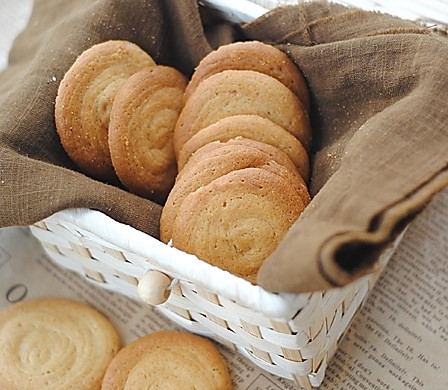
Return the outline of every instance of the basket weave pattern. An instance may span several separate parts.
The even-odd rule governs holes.
[[[269,318],[264,314],[215,293],[210,288],[179,277],[151,262],[152,252],[146,258],[121,248],[90,231],[57,218],[57,214],[30,227],[53,261],[84,276],[88,280],[101,287],[124,295],[132,299],[140,300],[137,290],[139,279],[147,270],[156,270],[164,273],[173,279],[170,296],[167,302],[156,307],[160,312],[189,331],[210,337],[232,349],[240,352],[266,371],[294,381],[298,385],[308,389],[318,386],[323,380],[327,364],[364,300],[393,252],[393,247],[384,253],[377,271],[341,289],[303,294],[303,304],[296,308],[295,314],[287,318]]]

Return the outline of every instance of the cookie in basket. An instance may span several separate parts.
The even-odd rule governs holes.
[[[250,281],[255,282],[257,272],[263,261],[277,246],[282,238],[305,208],[301,197],[287,179],[271,170],[260,168],[247,168],[234,171],[218,178],[188,195],[181,204],[174,222],[172,236],[172,246],[194,255],[200,259]]]
[[[193,153],[206,144],[215,141],[222,141],[224,142],[239,136],[272,145],[285,152],[294,164],[306,182],[308,182],[310,177],[310,170],[309,157],[307,152],[299,140],[287,131],[269,120],[258,115],[236,115],[224,118],[201,130],[190,138],[183,146],[179,152],[178,161],[178,170],[180,171]]]
[[[216,73],[226,70],[251,70],[261,72],[277,79],[294,92],[308,112],[310,108],[310,96],[308,86],[302,73],[295,63],[285,53],[271,45],[258,41],[242,41],[224,45],[213,51],[203,58],[197,67],[185,92],[184,98],[186,102],[199,83],[206,78]]]
[[[151,56],[135,44],[128,41],[116,40],[111,40],[94,45],[82,53],[66,73],[60,83],[55,103],[55,117],[56,127],[63,147],[69,156],[83,172],[97,179],[113,182],[117,182],[110,156],[108,142],[108,129],[110,112],[116,93],[126,80],[133,74],[146,67],[156,65]]]
[[[309,203],[309,193],[306,185],[287,155],[273,146],[248,139],[239,138],[223,142],[214,142],[206,144],[195,153],[178,176],[163,208],[160,220],[160,237],[163,242],[167,242],[171,239],[173,226],[177,213],[182,202],[188,194],[208,184],[212,181],[232,171],[252,167],[260,167],[271,170],[283,176],[289,181],[290,185],[300,193],[305,204]]]
[[[129,190],[138,195],[163,203],[174,182],[177,172],[177,168],[173,145],[173,131],[180,112],[182,108],[182,97],[188,81],[184,75],[173,67],[157,65],[142,70],[131,76],[116,94],[110,115],[109,134],[109,145],[112,162],[116,173],[122,184]]]
[[[224,146],[218,142],[214,142],[206,145],[200,149],[178,175],[175,184],[170,192],[163,208],[160,220],[160,239],[166,243],[171,239],[173,224],[180,205],[187,195],[201,187],[208,184],[213,180],[232,171],[249,167],[254,167],[266,165],[269,160],[269,156],[259,150],[254,149],[232,144],[231,142]]]
[[[311,129],[308,114],[299,100],[287,87],[274,78],[259,72],[248,70],[226,70],[210,76],[201,82],[185,104],[174,131],[174,147],[177,159],[182,147],[189,139],[202,129],[226,117],[235,115],[250,114],[258,115],[268,119],[285,129],[300,140],[308,152],[311,145]]]
[[[0,388],[12,390],[43,389],[51,390],[70,389],[89,390],[100,389],[102,380],[107,367],[120,348],[120,339],[112,324],[104,317],[91,307],[71,300],[54,298],[40,298],[19,302],[0,311]]]
[[[218,158],[216,163],[209,161],[209,169],[213,172],[214,178],[218,177],[233,170],[251,167],[261,167],[270,170],[285,177],[293,188],[299,193],[306,206],[310,201],[310,197],[307,185],[301,174],[291,160],[288,155],[275,146],[240,136],[225,142],[216,141],[206,144],[194,153],[187,164],[188,168],[180,171],[177,177],[178,181],[182,181],[184,176],[191,175],[191,171],[197,171],[200,175],[206,173],[206,167],[202,165],[204,159],[209,157]],[[236,151],[235,158],[240,153],[250,152],[255,153],[261,152],[265,156],[262,164],[254,164],[246,166],[240,166],[237,168],[220,170],[221,164],[227,162],[227,168],[232,167],[237,158],[232,162],[233,155],[227,152],[230,150]],[[200,171],[204,168],[204,172]]]
[[[273,145],[242,136],[238,135],[227,140],[216,140],[206,143],[197,150],[191,155],[183,169],[179,171],[177,178],[181,179],[184,175],[188,175],[190,170],[196,165],[201,163],[202,160],[213,155],[214,152],[218,155],[224,154],[232,149],[250,152],[252,150],[258,151],[263,153],[272,160],[285,167],[298,177],[301,182],[305,182],[303,177],[287,154],[277,147]]]
[[[230,376],[225,362],[216,347],[208,339],[191,333],[176,331],[157,331],[137,339],[123,348],[115,357],[107,369],[102,385],[102,390],[144,389],[166,389],[229,390],[233,389]]]

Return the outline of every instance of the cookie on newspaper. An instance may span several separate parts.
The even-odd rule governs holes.
[[[294,92],[308,112],[310,108],[310,96],[308,86],[302,73],[295,63],[283,52],[271,45],[258,41],[244,41],[242,42],[234,42],[220,47],[203,58],[195,70],[185,93],[184,99],[186,101],[196,88],[199,83],[206,78],[216,73],[226,70],[251,70],[261,72],[277,79]]]
[[[116,182],[116,178],[111,161],[108,144],[108,129],[110,112],[115,95],[124,82],[133,74],[146,67],[155,65],[154,61],[149,54],[133,43],[120,40],[109,40],[95,45],[83,52],[74,63],[64,76],[59,86],[55,104],[55,117],[56,127],[63,147],[74,162],[84,173],[101,180]]]
[[[123,348],[115,357],[109,366],[103,380],[102,390],[145,389],[164,389],[229,390],[233,388],[227,367],[217,348],[208,339],[185,332],[173,331],[156,331],[138,339]]]
[[[172,242],[174,247],[195,255],[202,260],[254,283],[259,267],[265,259],[277,246],[282,238],[305,208],[301,197],[298,193],[284,177],[270,170],[262,168],[247,168],[230,172],[193,192],[186,197],[179,208],[173,227]]]
[[[262,73],[248,70],[227,70],[210,76],[201,82],[185,104],[174,131],[174,147],[177,159],[182,147],[188,140],[202,129],[216,122],[225,117],[243,114],[252,114],[261,116],[270,120],[286,130],[299,139],[308,152],[311,145],[311,129],[308,114],[296,96],[289,89],[276,79]]]
[[[178,158],[178,170],[180,171],[193,153],[206,144],[215,141],[222,141],[224,142],[239,136],[272,145],[285,152],[294,164],[306,182],[309,182],[310,172],[310,166],[308,154],[300,141],[286,130],[269,120],[258,115],[236,115],[224,118],[201,130],[190,138],[180,150]]]
[[[53,298],[40,298],[19,302],[0,311],[0,388],[11,390],[29,390],[40,389],[53,390],[68,389],[89,390],[100,389],[103,376],[110,362],[120,348],[120,338],[111,323],[94,309],[86,305],[69,300]]]
[[[110,115],[109,134],[109,145],[112,162],[117,175],[123,185],[132,192],[138,195],[163,203],[174,182],[177,172],[177,168],[173,145],[173,133],[175,125],[182,107],[182,98],[187,82],[187,78],[173,67],[158,65],[143,69],[130,77],[119,90],[115,98]]]

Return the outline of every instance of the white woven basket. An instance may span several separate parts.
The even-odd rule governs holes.
[[[138,286],[147,275],[167,275],[170,283],[167,288],[170,293],[167,301],[157,306],[162,313],[189,331],[210,337],[242,353],[259,366],[269,372],[291,380],[302,387],[310,389],[319,385],[323,380],[327,364],[356,313],[393,252],[394,247],[389,248],[381,257],[376,272],[343,288],[320,292],[300,294],[272,294],[246,281],[165,244],[150,236],[129,226],[117,222],[100,212],[84,209],[73,209],[60,212],[31,227],[33,233],[42,244],[51,259],[63,267],[76,271],[98,286],[123,294],[133,299],[141,300]]]
[[[387,263],[402,235],[382,254],[375,272],[343,288],[320,292],[300,294],[273,294],[185,253],[167,245],[131,227],[119,223],[97,211],[82,209],[73,209],[60,212],[30,227],[33,233],[42,244],[51,259],[62,266],[84,275],[86,279],[102,287],[138,300],[149,298],[139,294],[139,287],[148,276],[166,275],[167,284],[158,286],[162,289],[168,284],[169,298],[156,307],[159,311],[187,330],[210,337],[240,352],[266,371],[294,381],[298,385],[308,389],[319,386],[323,380],[327,365],[355,315]],[[291,0],[225,0],[200,0],[205,4],[223,12],[227,19],[238,22],[247,22],[277,5],[298,3]],[[432,1],[433,7],[417,0],[413,5],[392,3],[399,12],[391,12],[403,17],[447,23],[438,16],[447,14],[432,11],[448,6],[445,2]],[[378,2],[363,1],[361,5],[348,1],[339,1],[344,4],[357,5],[366,9],[378,9]],[[380,10],[387,11],[391,3],[380,4]],[[153,292],[163,297],[166,291]]]
[[[392,1],[388,0],[332,0],[333,2],[348,6],[388,13],[395,16],[412,20],[419,20],[429,25],[434,25],[445,26],[448,22],[448,0],[396,0]],[[260,16],[271,9],[280,6],[286,6],[306,2],[311,0],[200,0],[199,2],[222,12],[224,17],[235,22],[248,22],[255,18]]]

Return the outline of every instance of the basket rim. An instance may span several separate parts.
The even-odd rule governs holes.
[[[322,294],[322,292],[292,293],[274,293],[266,290],[260,286],[254,285],[246,280],[205,262],[195,256],[168,245],[149,235],[131,226],[119,222],[100,211],[84,208],[72,208],[59,211],[46,218],[43,222],[56,223],[64,225],[68,224],[82,235],[81,230],[88,232],[104,244],[135,254],[148,260],[148,268],[142,271],[152,270],[155,266],[163,269],[173,278],[193,283],[209,290],[224,298],[232,300],[245,307],[263,314],[271,318],[292,318],[298,310],[306,305],[312,294]]]
[[[443,0],[434,0],[427,2],[420,0],[411,2],[404,0],[397,0],[393,3],[385,0],[364,0],[360,3],[359,0],[332,0],[335,2],[350,8],[354,8],[363,9],[367,11],[386,13],[399,18],[422,22],[426,24],[435,24],[443,27],[448,21],[447,13],[448,9],[448,4]],[[235,22],[240,22],[247,23],[267,13],[271,10],[278,7],[295,5],[306,0],[201,0],[201,2],[214,9],[224,14],[228,20]]]

